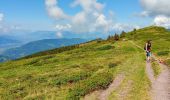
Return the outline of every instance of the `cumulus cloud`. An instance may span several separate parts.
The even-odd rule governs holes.
[[[170,3],[170,1],[168,0],[140,0],[141,4],[145,11],[149,12],[150,14],[154,16],[157,15],[163,15],[170,16],[170,11],[169,13],[170,9],[170,5],[169,7]]]
[[[113,18],[115,15],[113,11],[108,11],[108,14],[104,13],[105,4],[103,4],[99,2],[96,0],[74,0],[70,5],[71,9],[73,9],[78,6],[82,8],[83,9],[79,12],[73,15],[72,16],[65,13],[64,12],[58,5],[58,0],[46,0],[46,6],[49,16],[52,17],[58,21],[56,22],[60,22],[57,20],[64,20],[64,23],[68,23],[69,24],[58,23],[55,27],[58,32],[57,35],[57,36],[61,37],[60,36],[63,31],[70,31],[76,33],[95,33],[93,32],[106,33],[112,32],[115,30],[120,30],[118,31],[126,30],[122,28],[126,28],[130,29],[127,24],[127,27],[126,27],[122,25],[119,25],[113,22]],[[58,10],[53,10],[53,9],[57,9]],[[132,25],[131,27],[133,27]],[[119,29],[116,29],[117,28]]]
[[[134,28],[139,29],[141,27],[137,25],[124,24],[118,23],[114,25],[113,24],[112,29],[116,31],[116,32],[127,31],[132,31]]]
[[[146,15],[152,17],[153,19],[153,23],[158,26],[162,26],[168,28],[170,28],[170,11],[169,13],[170,9],[170,5],[169,7],[170,3],[169,0],[140,0],[141,4],[144,9],[145,14],[144,12],[143,14],[144,16]]]
[[[58,31],[69,30],[72,26],[69,24],[63,25],[57,24],[59,25],[55,25],[57,26],[55,27]]]
[[[98,0],[76,0],[70,5],[73,7],[78,6],[76,5],[80,5],[84,10],[84,11],[89,12],[96,10],[99,11],[103,10],[104,6],[104,5],[98,2],[96,1]]]
[[[57,20],[59,20],[64,19],[68,17],[63,11],[61,8],[59,8],[57,4],[58,4],[58,1],[56,0],[46,0],[45,2],[46,8],[48,12],[49,16],[55,18]]]
[[[162,26],[168,28],[170,28],[170,17],[167,17],[163,15],[159,15],[161,16],[156,16],[154,20],[154,24],[158,26]]]
[[[70,5],[73,7],[79,6],[82,7],[83,10],[80,12],[79,12],[73,16],[71,21],[72,23],[72,31],[76,32],[77,33],[81,33],[92,32],[99,31],[99,30],[96,29],[101,25],[96,25],[98,24],[102,24],[100,23],[96,23],[98,19],[99,21],[100,16],[102,15],[104,16],[102,12],[104,8],[104,4],[102,4],[98,2],[96,1],[98,0],[76,0]],[[104,29],[102,30],[100,29],[100,33],[101,32],[102,32],[106,31]]]
[[[98,0],[75,0],[71,3],[71,7],[73,8],[77,6],[80,6],[82,9],[83,10],[79,12],[74,15],[70,16],[70,15],[64,13],[64,12],[58,5],[58,1],[56,0],[46,0],[46,6],[49,16],[54,18],[58,20],[65,20],[65,22],[70,22],[67,25],[59,24],[56,25],[56,30],[59,31],[64,31],[64,30],[68,31],[68,30],[73,32],[76,33],[84,33],[97,31],[99,27],[103,26],[104,27],[102,31],[100,27],[100,31],[102,32],[107,30],[108,29],[104,29],[109,23],[109,21],[105,19],[110,19],[108,18],[104,18],[106,17],[102,12],[103,8],[104,10],[104,5],[96,1]],[[59,11],[57,11],[53,9],[57,9]]]
[[[60,32],[57,32],[56,34],[57,38],[62,38],[63,36],[64,35]]]

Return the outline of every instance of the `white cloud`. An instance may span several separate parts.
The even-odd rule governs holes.
[[[134,16],[145,18],[143,17],[149,17],[150,15],[151,14],[147,11],[144,11],[140,13],[135,13]]]
[[[170,9],[170,5],[169,7],[170,3],[170,1],[168,0],[140,0],[142,7],[143,5],[144,10],[149,12],[150,14],[154,16],[157,15],[161,15],[170,16],[170,11],[169,13]]]
[[[106,16],[102,14],[100,15],[99,15],[95,23],[96,30],[103,31],[105,33],[110,32],[108,31],[112,31],[112,27],[111,27],[113,23],[113,21],[111,20],[107,20]]]
[[[57,38],[62,38],[63,36],[61,32],[57,32],[56,34]]]
[[[55,27],[58,31],[69,30],[72,26],[69,24],[63,25],[57,24],[59,25],[55,25],[57,26]]]
[[[114,25],[113,24],[112,29],[116,31],[116,32],[127,31],[132,31],[134,28],[139,29],[140,27],[141,26],[127,24],[122,24],[118,23]]]
[[[71,23],[72,25],[72,31],[78,33],[82,33],[93,32],[97,30],[96,28],[100,25],[95,25],[97,24],[96,21],[97,21],[99,16],[102,14],[102,10],[104,9],[104,4],[102,4],[98,2],[96,1],[98,0],[76,0],[70,5],[73,7],[79,6],[82,7],[83,10],[79,12],[73,16],[72,17]],[[105,31],[103,30],[99,31],[101,32]]]
[[[154,20],[154,24],[158,26],[162,26],[168,28],[170,28],[170,17],[167,17],[163,15],[158,15],[160,16],[156,16]]]
[[[168,28],[170,28],[170,1],[168,0],[140,0],[141,4],[144,9],[144,11],[145,13],[146,11],[146,15],[144,12],[144,16],[145,15],[150,16],[152,19],[153,17],[153,23],[158,26],[162,26]]]
[[[98,0],[76,0],[70,5],[73,7],[78,6],[76,5],[80,5],[83,9],[84,11],[89,12],[93,11],[94,10],[100,11],[103,10],[104,6],[104,5],[98,2],[96,1]]]
[[[2,13],[0,13],[0,22],[3,21],[4,17],[4,14]]]
[[[75,0],[69,5],[71,5],[71,9],[73,9],[78,6],[82,8],[83,9],[79,12],[71,16],[65,13],[64,12],[58,5],[58,0],[46,0],[46,7],[49,15],[55,19],[60,23],[58,24],[57,24],[55,28],[56,28],[58,32],[57,34],[60,38],[61,32],[66,31],[70,31],[76,33],[96,33],[94,32],[105,33],[112,32],[116,30],[122,31],[123,30],[128,30],[134,28],[134,27],[132,24],[131,26],[122,24],[117,24],[113,22],[113,18],[115,15],[113,11],[108,11],[108,13],[107,14],[103,12],[106,5],[99,2],[96,0]],[[62,22],[58,21],[63,19],[65,21],[62,23]],[[69,23],[65,25],[64,23]],[[124,29],[125,28],[127,29]]]
[[[48,11],[49,16],[55,18],[57,20],[59,20],[64,19],[68,17],[63,11],[62,9],[57,6],[57,2],[58,4],[57,0],[46,0],[45,2],[47,11]]]

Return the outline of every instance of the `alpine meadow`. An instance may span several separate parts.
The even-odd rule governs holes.
[[[1,0],[0,3],[0,100],[170,100],[170,11],[170,2],[167,0]]]
[[[164,28],[153,26],[137,30],[127,33],[122,37],[117,40],[110,38],[107,40],[97,39],[89,42],[71,46],[59,48],[48,51],[42,52],[25,57],[14,61],[10,61],[5,63],[0,64],[0,81],[1,90],[0,88],[1,99],[24,99],[28,100],[37,99],[46,99],[65,100],[65,99],[72,100],[90,98],[86,100],[95,100],[103,93],[99,91],[104,91],[108,88],[110,84],[113,84],[114,79],[120,75],[123,77],[120,77],[121,83],[118,84],[114,90],[110,92],[107,98],[110,99],[116,98],[115,99],[123,98],[129,100],[148,100],[152,98],[149,94],[151,87],[151,83],[145,71],[145,57],[142,43],[143,45],[147,39],[152,39],[154,47],[153,50],[153,54],[157,57],[163,59],[165,64],[170,65],[170,59],[167,58],[170,56],[169,39],[170,41],[170,32]],[[154,74],[159,74],[159,64],[156,69],[154,67]],[[138,47],[134,44],[139,44],[139,47]],[[94,91],[98,91],[98,93],[93,93]],[[158,48],[164,48],[161,50]],[[157,63],[155,60],[153,63]],[[159,39],[159,41],[156,40]]]

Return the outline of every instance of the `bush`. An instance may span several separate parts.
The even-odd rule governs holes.
[[[67,97],[68,100],[79,100],[81,96],[84,96],[89,93],[95,90],[100,89],[104,89],[108,87],[108,86],[112,81],[112,74],[106,71],[104,71],[99,73],[98,73],[92,76],[86,80],[84,80],[78,83],[72,88],[69,90],[69,93]]]
[[[18,98],[17,99],[25,97],[28,93],[25,91],[25,87],[19,86],[15,86],[17,87],[13,87],[10,91],[10,94],[14,96],[14,98]]]
[[[169,54],[169,51],[161,51],[156,54],[159,56],[165,56]]]
[[[161,73],[161,69],[158,63],[156,62],[152,62],[152,67],[154,74],[155,78],[156,77]]]
[[[110,45],[107,45],[97,48],[99,50],[108,50],[114,48],[114,47]]]
[[[109,63],[108,67],[109,65],[109,68],[113,68],[117,66],[119,64],[117,63]]]
[[[84,72],[80,72],[76,73],[70,73],[69,75],[67,74],[61,76],[54,80],[54,84],[58,86],[69,83],[73,83],[78,81],[81,80],[82,80],[90,76],[90,73]]]
[[[30,61],[25,63],[24,65],[32,65],[38,62],[40,60],[38,59],[34,59]]]
[[[169,67],[170,65],[170,59],[168,59],[167,61],[166,59],[166,63]]]

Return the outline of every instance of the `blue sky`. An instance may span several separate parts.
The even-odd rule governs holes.
[[[20,29],[33,30],[55,30],[61,33],[63,31],[71,31],[77,33],[83,33],[87,32],[98,31],[100,28],[100,32],[105,32],[107,27],[109,26],[113,26],[111,29],[116,30],[115,28],[128,28],[128,29],[132,28],[137,27],[141,27],[154,24],[155,19],[158,24],[160,24],[160,19],[164,19],[165,21],[169,21],[169,14],[166,12],[161,10],[157,11],[153,8],[151,8],[147,7],[148,3],[150,2],[152,6],[151,0],[91,0],[91,6],[89,6],[90,8],[87,10],[88,5],[86,5],[88,0],[83,0],[85,1],[79,0],[1,0],[0,3],[0,10],[1,18],[0,22],[1,28],[0,27],[1,30],[3,25],[3,27],[12,26],[17,26],[22,28]],[[160,0],[155,0],[156,3],[157,1],[157,6],[154,2],[153,7],[154,7],[159,9],[159,6]],[[79,19],[79,17],[86,18],[84,22],[80,22],[84,19]],[[160,6],[163,7],[167,4],[166,0],[164,0],[164,5]],[[57,15],[58,11],[64,13],[61,15]],[[89,26],[87,29],[83,29],[89,24],[90,28]],[[76,29],[77,27],[83,31],[80,31]],[[100,23],[92,24],[97,21]],[[48,2],[52,3],[48,5],[47,2]],[[95,9],[95,7],[91,7],[94,6],[97,5]],[[99,18],[98,20],[93,18]],[[80,21],[76,21],[78,18]],[[107,33],[110,29],[107,29]],[[52,9],[54,11],[51,13]],[[94,14],[98,14],[94,16],[93,17]],[[91,30],[91,27],[95,27],[93,28]],[[93,22],[93,20],[97,20],[95,21]],[[128,26],[132,26],[130,28]],[[99,17],[94,17],[97,16]],[[125,27],[120,27],[123,26]],[[101,27],[103,28],[102,30]]]

